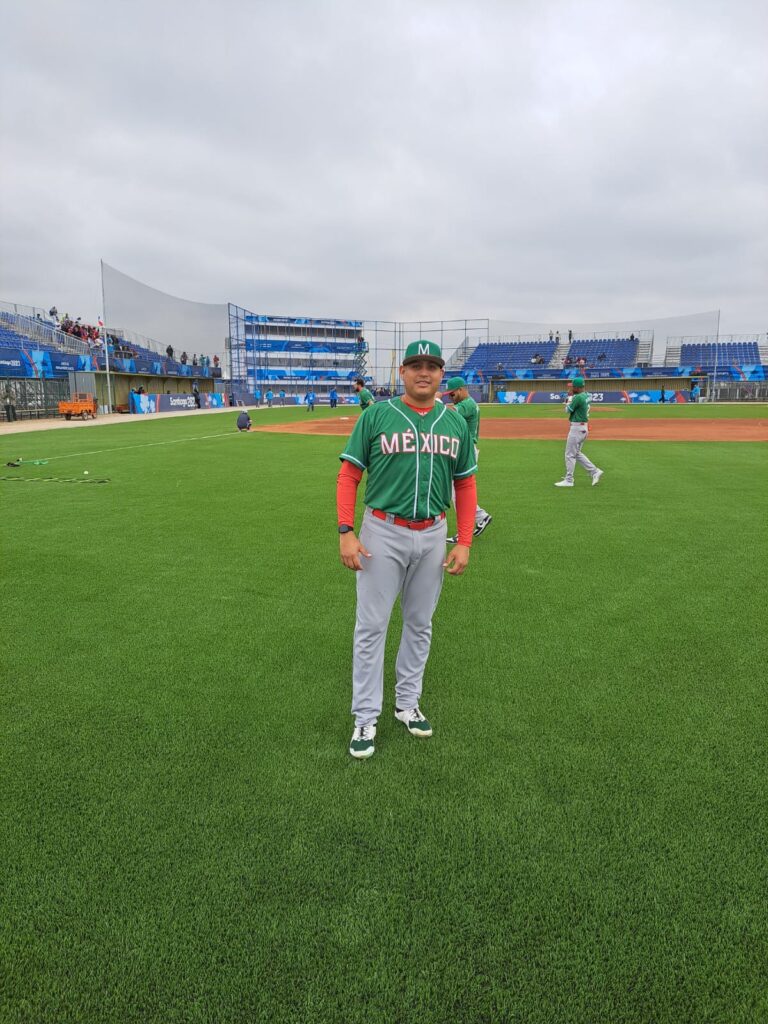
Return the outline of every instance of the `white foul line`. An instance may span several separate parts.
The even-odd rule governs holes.
[[[118,451],[136,449],[146,447],[159,446],[222,437],[231,437],[238,436],[238,431],[228,431],[225,433],[221,433],[213,435],[203,435],[195,437],[177,439],[159,442],[151,442],[127,446],[120,446],[104,449],[92,451],[72,453],[67,455],[53,456],[49,457],[46,461],[53,461],[75,457],[81,457]]]

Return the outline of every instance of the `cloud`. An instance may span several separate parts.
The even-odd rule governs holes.
[[[99,311],[99,258],[160,289],[202,301],[229,301],[273,313],[398,318],[473,316],[536,321],[651,317],[721,307],[724,331],[764,330],[768,317],[764,285],[767,275],[768,74],[763,49],[768,17],[761,4],[609,0],[406,4],[296,3],[59,3],[31,0],[8,12],[2,77],[2,297],[21,302],[66,305],[92,317]]]

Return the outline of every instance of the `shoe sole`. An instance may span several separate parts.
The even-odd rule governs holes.
[[[350,749],[349,752],[352,757],[356,759],[366,759],[372,756],[375,752],[375,748],[371,748],[370,750],[366,751],[354,751]]]
[[[428,732],[424,731],[419,731],[411,730],[408,726],[406,722],[404,722],[395,715],[397,721],[404,725],[409,734],[417,738],[430,738],[433,733],[431,728]]]

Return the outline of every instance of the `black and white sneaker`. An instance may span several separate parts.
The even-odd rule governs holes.
[[[472,535],[476,537],[483,533],[485,529],[489,526],[492,521],[492,517],[489,513],[480,523],[476,525]]]
[[[454,545],[458,543],[458,535],[454,535],[446,538],[446,543],[452,545]]]

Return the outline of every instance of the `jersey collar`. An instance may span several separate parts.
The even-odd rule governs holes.
[[[410,410],[423,417],[434,411],[437,403],[433,403],[433,406],[425,409],[419,408],[412,405],[403,397],[400,397],[401,402]]]

